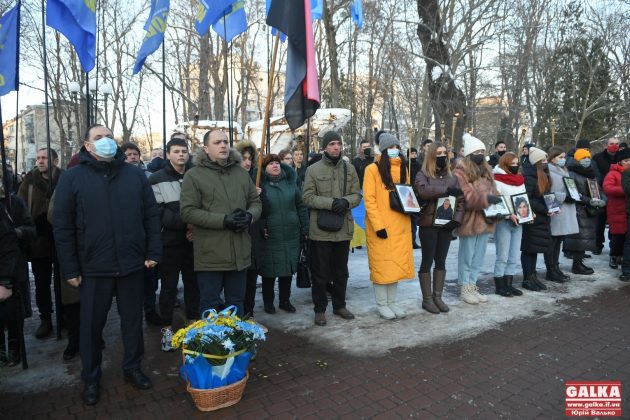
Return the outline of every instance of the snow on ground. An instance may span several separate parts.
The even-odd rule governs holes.
[[[564,284],[545,282],[548,287],[548,291],[532,292],[525,290],[522,297],[505,298],[494,294],[493,272],[495,257],[495,243],[489,243],[478,285],[489,300],[487,304],[469,305],[460,301],[457,283],[457,259],[458,241],[452,241],[446,265],[447,272],[444,299],[451,309],[449,313],[434,315],[421,309],[421,293],[417,278],[399,283],[398,302],[407,312],[406,319],[390,321],[380,318],[377,313],[372,284],[369,279],[369,271],[366,248],[351,253],[349,260],[350,277],[347,292],[347,307],[357,318],[351,321],[344,320],[332,314],[332,306],[330,302],[326,313],[328,325],[324,327],[315,326],[310,289],[292,289],[292,302],[297,309],[297,314],[290,314],[278,309],[275,315],[266,314],[262,309],[262,296],[258,292],[255,319],[272,329],[280,329],[286,332],[298,335],[314,343],[357,355],[381,355],[394,348],[401,347],[407,348],[447,342],[474,336],[486,330],[500,328],[505,324],[526,317],[549,317],[561,311],[579,311],[563,301],[582,297],[586,302],[599,292],[606,289],[617,289],[626,284],[617,280],[621,270],[614,270],[608,267],[607,248],[603,254],[585,260],[586,265],[593,267],[596,274],[589,276],[571,275],[571,280]],[[544,281],[545,270],[543,258],[539,254],[538,265],[538,277]],[[561,269],[570,274],[571,260],[561,258]],[[415,250],[414,254],[416,271],[421,262],[421,250]],[[520,289],[522,275],[519,262],[518,270],[514,285]],[[271,332],[269,339],[274,339]]]

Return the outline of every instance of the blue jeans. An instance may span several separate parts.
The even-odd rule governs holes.
[[[238,309],[237,313],[239,317],[243,316],[246,285],[246,269],[239,271],[201,271],[197,272],[197,281],[199,288],[200,296],[199,309],[201,317],[207,309],[222,310],[224,305],[227,306],[235,305]],[[222,290],[225,298],[225,304],[223,304],[221,297]]]
[[[486,251],[489,234],[486,233],[474,236],[459,237],[458,265],[458,283],[461,285],[475,285],[479,274],[482,268]]]
[[[522,234],[522,227],[514,224],[511,220],[503,220],[497,223],[495,234],[496,258],[494,270],[494,277],[501,277],[505,275],[512,276],[516,273],[516,269],[520,255],[520,249]]]

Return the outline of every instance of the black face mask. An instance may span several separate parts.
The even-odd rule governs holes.
[[[517,174],[519,169],[519,165],[514,165],[516,166],[509,166],[509,169],[510,173],[515,174]]]
[[[482,154],[478,154],[476,155],[471,155],[471,159],[475,164],[479,165],[483,163],[485,159],[485,156]]]
[[[370,148],[366,148],[363,153],[366,158],[369,158],[371,155],[371,150]]]
[[[498,151],[497,154],[499,156],[503,156],[506,152],[505,150],[503,151]]]
[[[443,169],[446,167],[447,163],[447,156],[438,156],[436,159],[436,164],[438,168]]]
[[[548,163],[543,163],[542,165],[542,169],[545,171],[548,171]]]

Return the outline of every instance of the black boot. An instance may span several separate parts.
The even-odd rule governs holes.
[[[615,269],[619,268],[618,267],[617,258],[618,257],[612,256],[610,258],[609,264],[610,268]]]
[[[570,276],[561,271],[559,264],[556,263],[554,267],[554,270],[567,281],[570,280]]]
[[[545,278],[546,280],[559,283],[565,283],[565,280],[566,281],[562,275],[556,272],[555,267],[551,266],[547,266],[547,270]]]
[[[572,273],[582,275],[590,275],[594,273],[593,269],[584,265],[582,259],[580,258],[575,258],[573,261],[572,269]]]
[[[7,366],[11,367],[19,364],[21,360],[20,351],[19,339],[9,338],[7,345],[8,345],[7,352]]]
[[[510,290],[513,296],[522,296],[522,291],[514,287],[513,286],[513,276],[509,275],[505,275],[507,276],[504,276],[506,284],[506,288]]]
[[[547,289],[546,285],[539,280],[537,276],[537,273],[533,273],[532,276],[532,278],[533,280],[540,290],[547,290]]]
[[[522,288],[533,291],[539,291],[541,290],[533,279],[534,278],[534,274],[530,274],[523,278]]]
[[[504,297],[512,297],[513,295],[510,289],[507,288],[506,285],[505,277],[501,276],[503,277],[494,277],[495,287],[495,294],[497,294]]]

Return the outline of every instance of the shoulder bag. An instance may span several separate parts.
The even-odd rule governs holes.
[[[317,209],[317,225],[321,230],[329,232],[336,232],[342,229],[344,222],[345,218],[345,214],[339,214],[331,210]],[[344,172],[344,177],[343,196],[347,195],[346,194],[347,180],[347,167],[345,161],[343,162]]]

